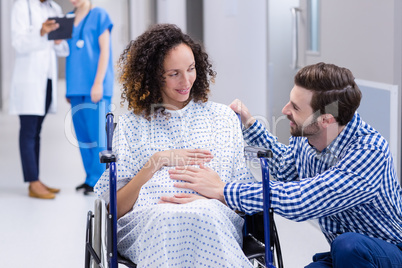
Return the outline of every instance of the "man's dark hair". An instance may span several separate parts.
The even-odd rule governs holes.
[[[352,119],[355,112],[359,106],[362,95],[360,90],[354,80],[355,79],[352,73],[349,69],[336,66],[332,64],[321,63],[319,63],[307,66],[298,71],[294,80],[295,85],[313,91],[313,96],[310,104],[314,112],[318,112],[321,114],[332,114],[337,121],[341,126],[345,125]]]

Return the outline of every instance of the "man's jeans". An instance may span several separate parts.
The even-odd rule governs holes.
[[[388,268],[402,268],[402,243],[397,245],[392,244],[380,239],[368,237],[364,235],[356,233],[345,233],[339,236],[331,243],[331,252],[322,253],[318,253],[313,256],[313,263],[309,264],[306,268],[364,268],[375,268],[379,267]]]

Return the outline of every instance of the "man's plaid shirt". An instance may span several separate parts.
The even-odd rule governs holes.
[[[273,151],[273,158],[269,160],[270,174],[276,179],[270,181],[271,206],[277,214],[292,220],[299,221],[311,219],[317,219],[326,238],[330,243],[337,235],[347,232],[354,232],[381,239],[395,244],[402,243],[402,189],[399,183],[387,141],[374,129],[360,118],[360,114],[356,113],[353,118],[333,142],[321,152],[312,147],[306,137],[291,137],[289,146],[279,143],[276,138],[267,131],[262,124],[257,121],[249,128],[244,131],[244,138],[249,145],[264,147]],[[224,195],[229,207],[251,214],[262,210],[262,183],[230,183],[225,186]]]

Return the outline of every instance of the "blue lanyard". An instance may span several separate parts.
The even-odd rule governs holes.
[[[78,41],[77,40],[76,45],[79,49],[80,48],[84,47],[85,41],[84,43],[83,36],[83,30],[86,24],[87,19],[89,16],[92,9],[92,4],[91,2],[90,8],[87,15],[85,17],[82,25],[80,31]]]

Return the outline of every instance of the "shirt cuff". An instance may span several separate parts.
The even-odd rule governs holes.
[[[245,141],[250,142],[251,142],[258,137],[263,130],[265,129],[263,125],[257,120],[248,128],[243,130],[243,137]]]
[[[233,210],[241,210],[240,201],[240,190],[242,183],[227,183],[224,188],[224,196],[227,206]]]

